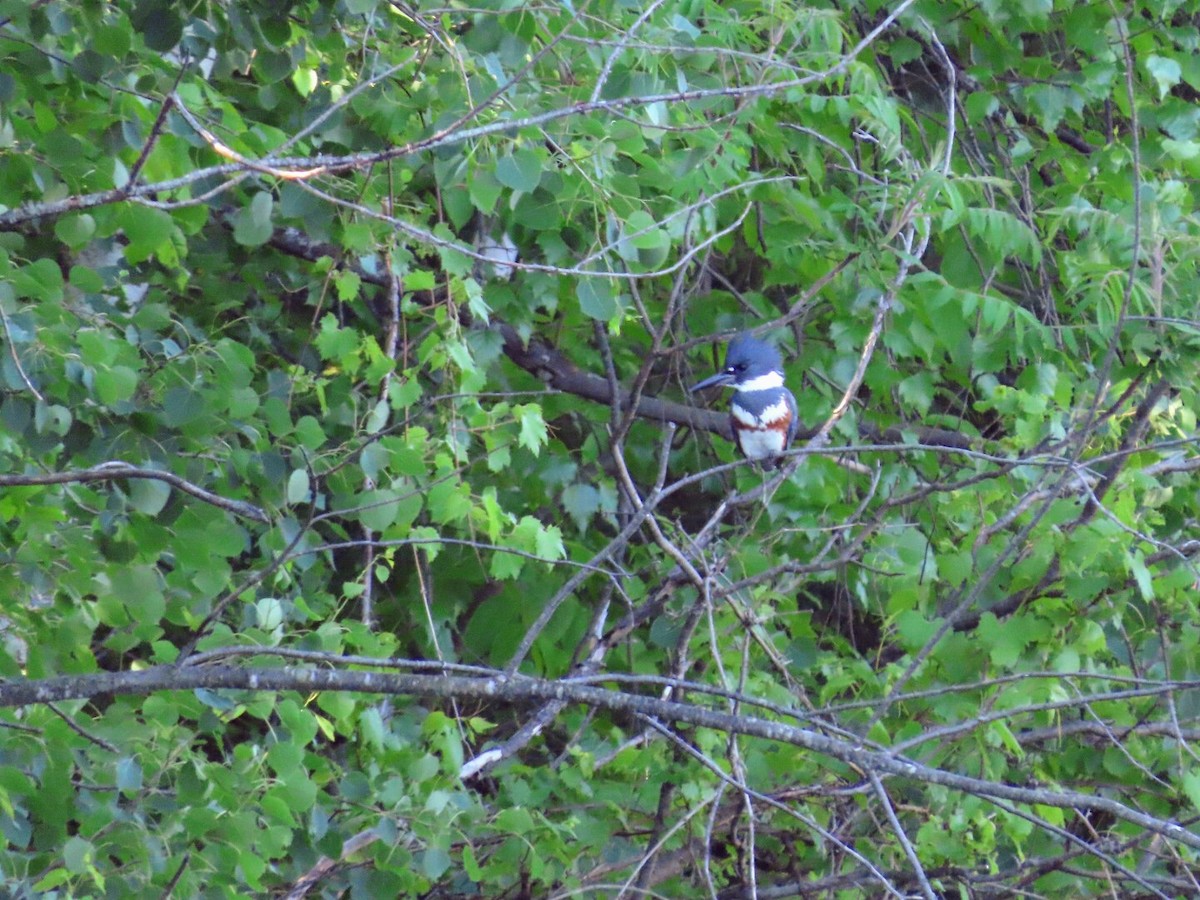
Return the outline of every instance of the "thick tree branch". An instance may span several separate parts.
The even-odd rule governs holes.
[[[613,404],[609,381],[601,375],[582,371],[559,350],[536,338],[525,344],[513,327],[499,323],[498,328],[504,339],[504,352],[512,362],[559,390],[605,405]],[[715,433],[728,440],[732,440],[729,417],[725,411],[703,409],[653,397],[639,396],[635,409],[637,416],[659,422],[671,422],[698,430]],[[914,434],[922,445],[967,449],[973,442],[969,436],[944,429],[918,427],[893,427],[882,429],[866,424],[859,429],[868,438],[902,441],[906,432]],[[817,429],[802,428],[797,431],[797,440],[807,440],[817,433]],[[631,393],[623,390],[619,402],[623,408],[632,403]]]
[[[609,383],[603,376],[582,371],[557,349],[535,338],[525,345],[513,327],[502,324],[499,329],[504,341],[504,352],[515,364],[541,379],[554,388],[606,405],[613,404]],[[638,416],[661,422],[671,422],[700,430],[714,432],[728,439],[732,438],[728,414],[650,397],[640,396],[634,408]],[[624,409],[632,407],[632,398],[628,391],[623,391],[619,402]]]
[[[602,376],[582,371],[561,352],[540,339],[533,338],[526,344],[513,327],[495,320],[494,326],[503,337],[505,353],[512,362],[559,390],[605,405],[614,405],[610,381]],[[660,422],[671,422],[697,430],[715,433],[727,440],[732,440],[728,414],[723,411],[705,409],[658,398],[639,395],[634,411],[636,416]],[[326,256],[337,261],[337,266],[355,272],[364,282],[387,288],[387,274],[371,272],[356,264],[342,259],[342,252],[335,246],[314,241],[297,228],[276,229],[268,243],[282,252],[312,262]],[[945,429],[917,426],[879,428],[864,421],[858,428],[866,439],[899,442],[912,433],[922,445],[968,449],[975,443],[969,435]],[[616,402],[624,410],[632,401],[632,393],[625,389]],[[807,440],[817,433],[817,429],[800,428],[796,440]],[[232,223],[226,215],[224,224],[232,228]]]
[[[252,669],[227,666],[195,667],[157,666],[138,671],[62,676],[38,680],[16,680],[0,685],[0,707],[15,707],[73,699],[89,699],[101,694],[140,695],[176,690],[331,691],[515,703],[563,701],[779,742],[819,753],[879,775],[912,779],[983,797],[1062,808],[1103,812],[1200,851],[1200,837],[1175,823],[1150,816],[1107,797],[1071,791],[997,783],[937,769],[888,752],[863,749],[860,743],[830,737],[812,730],[763,719],[585,685],[515,676],[471,677],[293,668]]]

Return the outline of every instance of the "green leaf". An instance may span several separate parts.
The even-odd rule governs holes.
[[[481,882],[484,878],[484,871],[479,864],[473,848],[470,844],[465,844],[462,851],[463,871],[469,880],[475,883]]]
[[[135,29],[150,50],[162,53],[173,49],[182,38],[183,30],[183,23],[175,4],[162,0],[139,0],[130,15],[130,19]]]
[[[128,795],[134,795],[142,789],[143,783],[143,768],[137,759],[132,757],[123,757],[117,761],[116,770],[116,786],[119,790]]]
[[[363,526],[374,532],[382,532],[394,525],[401,531],[406,531],[411,525],[422,508],[422,497],[409,491],[402,496],[399,492],[383,489],[365,492],[356,499],[363,507],[357,515]]]
[[[934,386],[932,373],[926,371],[917,373],[900,382],[898,389],[900,397],[922,414],[927,413],[931,406],[934,398]]]
[[[76,874],[82,874],[88,870],[94,859],[94,848],[92,843],[77,835],[68,839],[62,849],[62,858],[67,869]]]
[[[427,497],[427,506],[431,519],[437,524],[448,524],[462,520],[469,514],[471,507],[468,488],[463,484],[447,480],[434,485],[429,491]]]
[[[297,439],[303,447],[314,452],[320,449],[327,439],[326,434],[319,421],[313,416],[303,416],[296,422],[294,433]]]
[[[1182,786],[1184,791],[1188,797],[1189,801],[1194,807],[1200,804],[1200,770],[1192,769],[1187,772],[1181,780]]]
[[[337,289],[338,299],[343,302],[347,302],[358,296],[361,286],[361,278],[354,272],[350,270],[342,270],[335,275],[334,282]]]
[[[156,479],[141,478],[129,480],[129,495],[131,504],[138,512],[151,517],[158,515],[165,506],[170,497],[171,489],[167,483]]]
[[[444,849],[431,847],[421,855],[421,869],[424,875],[431,879],[437,879],[450,868],[452,861],[449,854]]]
[[[118,365],[100,369],[95,372],[94,381],[98,398],[108,407],[131,399],[136,391],[138,383],[137,373],[129,367]]]
[[[503,186],[489,170],[477,169],[473,173],[468,184],[469,196],[476,209],[485,214],[491,214],[502,191]]]
[[[526,558],[499,550],[493,552],[489,566],[489,574],[491,578],[498,580],[512,580],[517,578],[523,570]]]
[[[85,213],[59,219],[55,224],[55,235],[72,249],[77,250],[86,245],[92,238],[96,230],[96,224],[93,217]]]
[[[380,400],[374,406],[364,425],[364,431],[368,434],[377,434],[387,425],[390,414],[390,405],[387,400]]]
[[[496,818],[496,826],[506,832],[517,834],[526,834],[534,830],[535,824],[531,815],[528,810],[521,807],[511,807],[500,812]]]
[[[56,404],[48,404],[39,400],[35,407],[34,422],[35,430],[40,434],[54,434],[60,436],[65,435],[71,424],[72,418],[70,411],[66,407]]]
[[[346,250],[361,253],[369,252],[377,243],[377,238],[370,224],[362,222],[349,222],[343,226],[341,244]]]
[[[1200,142],[1192,140],[1176,140],[1169,138],[1164,138],[1161,142],[1162,149],[1173,159],[1180,161],[1190,160],[1200,156]]]
[[[519,444],[537,456],[542,448],[548,441],[548,429],[544,419],[541,406],[534,404],[513,406],[513,411],[520,425]]]
[[[516,191],[531,192],[538,186],[541,177],[542,163],[539,155],[530,150],[519,150],[497,160],[495,168],[495,178],[502,185]]]
[[[1011,622],[997,623],[988,635],[988,642],[990,649],[990,658],[993,664],[1002,668],[1007,668],[1013,666],[1021,659],[1028,642],[1027,638],[1021,633],[1019,625]]]
[[[60,268],[51,259],[39,259],[31,264],[17,269],[12,273],[11,278],[17,296],[54,303],[60,302],[63,295],[63,280]]]
[[[600,491],[594,485],[580,483],[567,486],[562,493],[562,502],[564,510],[570,515],[579,529],[585,533],[593,516],[599,512],[600,506]]]
[[[43,893],[48,893],[67,883],[72,877],[72,872],[67,868],[51,869],[45,876],[34,885],[34,890]]]
[[[323,359],[330,362],[335,362],[345,366],[348,360],[352,360],[358,351],[361,338],[354,329],[340,327],[335,317],[327,314],[322,320],[320,330],[315,339],[315,344]]]
[[[69,283],[82,292],[89,293],[95,293],[101,291],[104,286],[104,281],[95,270],[82,266],[76,265],[71,268],[69,274]]]
[[[288,480],[286,496],[288,504],[306,503],[312,501],[310,478],[307,470],[303,468],[298,468],[293,470]]]
[[[378,481],[380,473],[390,463],[391,455],[387,449],[379,442],[374,442],[365,447],[360,455],[359,462],[365,476],[373,481]]]
[[[151,567],[142,565],[120,565],[111,570],[109,575],[113,599],[124,606],[134,620],[146,623],[158,622],[165,610],[165,600],[158,574]]]
[[[589,276],[584,278],[579,282],[577,290],[581,310],[592,319],[607,322],[617,315],[618,305],[612,294],[612,287],[608,279]]]
[[[998,111],[1000,107],[1000,103],[995,95],[981,91],[969,93],[964,102],[964,108],[970,122],[974,125],[978,125]]]
[[[260,399],[257,391],[249,387],[235,388],[228,393],[228,410],[231,417],[236,418],[246,418],[252,415],[258,410]]]
[[[899,614],[896,621],[898,631],[904,647],[910,651],[916,651],[923,647],[937,630],[937,623],[929,621],[925,616],[911,610]]]
[[[1128,554],[1126,561],[1129,571],[1133,576],[1143,600],[1150,601],[1154,599],[1155,595],[1153,580],[1150,572],[1146,565],[1142,554],[1138,551],[1134,551]]]
[[[271,631],[278,628],[283,624],[285,608],[278,598],[272,597],[260,598],[255,604],[255,621],[257,626],[265,631]]]
[[[274,202],[271,193],[264,191],[255,194],[249,206],[243,208],[234,214],[234,239],[243,246],[259,246],[267,242],[273,234],[272,217]]]
[[[170,246],[176,227],[169,213],[164,211],[134,204],[127,204],[117,218],[128,242],[125,251],[126,258],[133,262],[138,262],[148,259],[162,249]]]
[[[292,82],[297,91],[302,97],[306,97],[313,93],[319,82],[318,75],[316,71],[310,68],[299,68],[292,72]]]
[[[1163,99],[1182,79],[1182,71],[1179,63],[1173,59],[1155,54],[1150,54],[1145,61],[1145,66],[1157,85],[1159,100]]]
[[[550,525],[542,528],[538,531],[535,542],[535,553],[550,560],[556,560],[564,558],[566,554],[561,531],[558,526]]]

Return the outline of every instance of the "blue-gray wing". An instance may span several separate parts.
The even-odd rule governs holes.
[[[798,426],[798,413],[795,399],[791,392],[785,389],[785,397],[790,415],[790,419],[785,437],[783,448],[785,450],[789,447],[795,436]]]

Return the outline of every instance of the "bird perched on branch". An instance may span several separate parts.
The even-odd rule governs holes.
[[[742,454],[753,461],[778,457],[787,449],[797,430],[797,409],[794,397],[785,386],[781,357],[776,348],[747,334],[740,334],[730,341],[722,370],[692,386],[690,392],[697,392],[713,386],[732,386],[735,391],[731,406],[731,426],[735,441]]]

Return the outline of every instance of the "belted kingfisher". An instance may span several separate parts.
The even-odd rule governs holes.
[[[745,334],[740,334],[731,340],[727,348],[725,366],[721,371],[690,387],[692,393],[714,386],[734,386],[735,392],[731,405],[731,427],[737,444],[743,455],[752,460],[760,460],[779,456],[790,445],[797,428],[797,409],[794,397],[784,385],[783,369],[779,352],[771,345]]]

